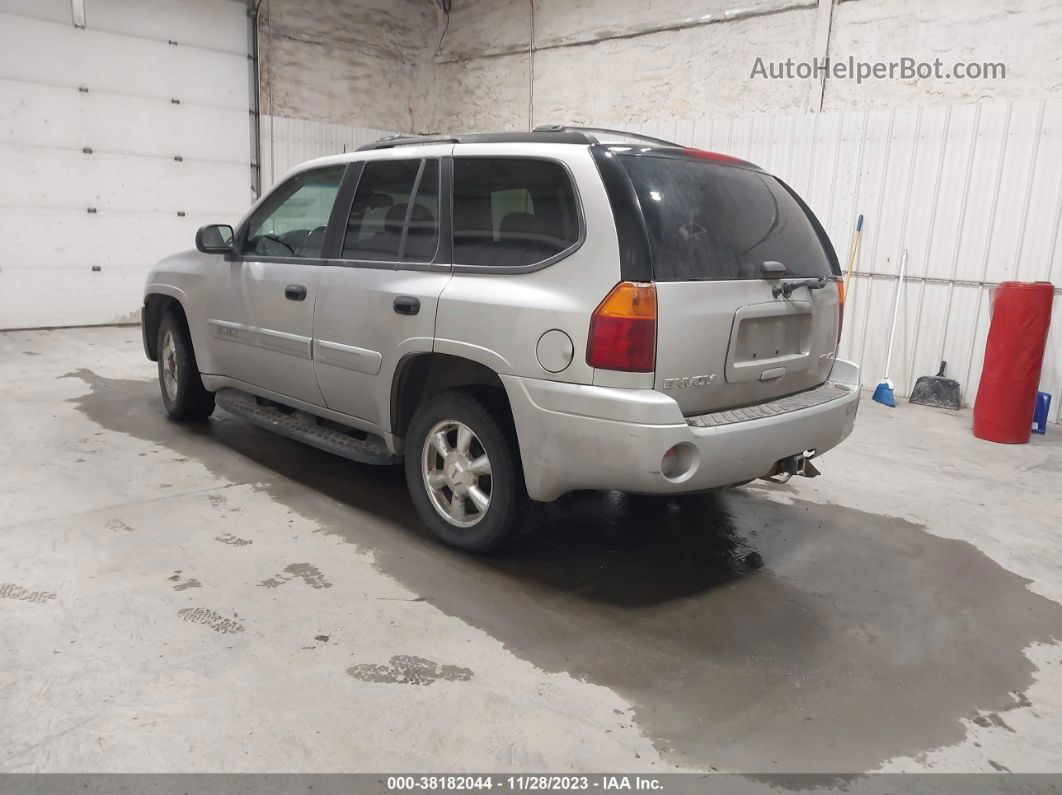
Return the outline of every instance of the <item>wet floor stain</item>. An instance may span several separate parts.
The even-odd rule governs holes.
[[[800,501],[785,506],[766,499],[755,487],[732,493],[663,500],[601,493],[573,494],[544,511],[540,528],[501,557],[464,556],[436,545],[416,521],[399,469],[356,465],[258,429],[220,411],[208,424],[178,425],[164,419],[155,382],[109,380],[81,370],[90,392],[73,401],[90,419],[109,429],[153,442],[199,462],[229,482],[256,482],[276,501],[373,554],[376,566],[442,611],[480,628],[541,669],[562,672],[612,689],[634,704],[637,724],[674,763],[733,770],[858,771],[963,740],[964,721],[1019,708],[1035,671],[1023,649],[1062,638],[1062,606],[1028,591],[1026,580],[1005,570],[967,542],[935,537],[914,523],[852,509]],[[281,521],[261,532],[285,532]]]
[[[0,585],[0,599],[9,599],[37,604],[44,604],[57,598],[56,594],[44,591],[32,591],[20,585],[5,582]]]
[[[416,685],[430,685],[438,681],[469,681],[474,675],[470,669],[453,665],[441,665],[431,660],[417,656],[397,655],[391,657],[388,665],[374,664],[359,664],[347,669],[347,674],[356,679],[367,682],[376,683]]]
[[[185,608],[177,611],[177,615],[182,619],[192,623],[204,625],[216,632],[224,634],[233,634],[245,631],[243,624],[237,620],[224,617],[209,609],[201,607]]]
[[[230,533],[225,533],[215,537],[215,540],[231,546],[241,547],[253,544],[252,540],[240,538]]]
[[[331,588],[332,584],[326,580],[323,575],[317,567],[307,563],[299,563],[286,566],[284,571],[259,583],[259,587],[277,588],[294,579],[299,578],[308,586],[315,589]]]

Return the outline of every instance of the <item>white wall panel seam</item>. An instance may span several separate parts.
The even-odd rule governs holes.
[[[916,112],[915,125],[911,141],[911,151],[907,174],[905,194],[902,208],[900,231],[895,252],[897,268],[903,267],[902,259],[904,250],[908,251],[907,272],[914,267],[910,256],[911,252],[906,243],[912,192],[916,173],[916,164],[918,155],[924,109],[920,106]],[[907,297],[904,291],[904,287],[898,280],[894,300],[898,306],[902,304],[904,311],[904,319],[909,308],[906,304]],[[892,357],[887,355],[890,361],[899,362],[899,357]],[[901,337],[899,344],[906,343],[906,337]],[[895,322],[900,323],[900,318],[898,314]],[[917,344],[917,328],[914,343]],[[891,378],[891,373],[882,375]]]
[[[1026,182],[1026,188],[1014,257],[1014,280],[1019,280],[1019,275],[1021,264],[1021,256],[1024,245],[1029,213],[1037,169],[1040,145],[1044,132],[1043,127],[1046,105],[1046,101],[1041,100],[1038,107],[1036,130],[1034,135],[1033,152],[1030,161]]]
[[[882,161],[882,172],[875,217],[881,220],[886,192],[895,119],[895,109],[890,109],[888,129]],[[869,320],[871,313],[869,309],[872,304],[874,280],[870,280],[867,286],[867,309],[864,313],[860,344],[859,362],[864,362],[864,358]],[[870,267],[872,273],[877,271],[877,259],[880,236],[880,224],[873,229],[874,254],[870,261]]]
[[[982,111],[982,104],[976,106],[972,133],[970,137],[970,149],[961,197],[960,211],[954,239],[952,266],[948,293],[944,311],[944,325],[939,353],[936,359],[943,360],[950,327],[950,313],[953,305],[954,291],[960,259],[960,250],[964,229],[974,165],[977,149],[977,142],[980,131]]]
[[[1057,253],[1057,247],[1060,230],[1062,230],[1062,177],[1060,177],[1059,184],[1057,190],[1058,196],[1057,200],[1053,226],[1050,239],[1050,245],[1048,257],[1048,264],[1047,280],[1053,282],[1055,258]],[[1060,416],[1062,416],[1062,406],[1060,406]],[[1062,399],[1059,400],[1060,404],[1062,404]]]
[[[1009,140],[1011,122],[1013,114],[1013,103],[1007,103],[1003,130],[1000,139],[1000,146],[995,178],[995,184],[987,228],[988,232],[984,247],[984,251],[980,282],[976,298],[978,305],[982,299],[983,286],[986,279],[991,256],[991,245],[995,230],[995,221],[998,208],[1000,190],[1005,166]],[[968,392],[970,385],[969,381],[971,370],[976,352],[976,340],[980,319],[980,312],[975,310],[973,327],[971,337],[972,341],[965,371],[965,387]]]
[[[936,229],[936,224],[942,178],[951,120],[952,106],[946,106],[944,124],[940,139],[940,143],[937,155],[937,166],[934,178],[933,196],[931,201],[929,227],[923,254],[922,277],[926,276],[928,272],[934,234]],[[922,309],[924,305],[926,281],[923,277],[920,287],[914,327],[914,340],[912,345],[909,370],[907,383],[913,383],[921,334]]]

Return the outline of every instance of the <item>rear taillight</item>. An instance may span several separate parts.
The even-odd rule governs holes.
[[[587,363],[594,368],[633,372],[652,372],[654,368],[657,315],[656,289],[653,283],[622,282],[616,285],[596,309],[591,318],[587,351]]]
[[[836,281],[838,296],[838,314],[837,337],[837,344],[840,345],[841,336],[843,327],[845,298],[845,289],[843,280],[839,279]]]

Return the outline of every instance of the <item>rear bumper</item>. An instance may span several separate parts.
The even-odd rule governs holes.
[[[858,366],[838,359],[829,382],[840,387],[837,399],[775,415],[704,427],[689,424],[672,398],[653,390],[617,389],[568,384],[509,376],[502,376],[513,408],[529,496],[537,500],[550,501],[569,491],[584,489],[614,489],[636,493],[663,494],[695,492],[757,478],[768,473],[778,460],[812,449],[820,454],[842,442],[852,431],[860,397]],[[680,474],[667,478],[661,470],[664,453],[683,442],[690,463]]]

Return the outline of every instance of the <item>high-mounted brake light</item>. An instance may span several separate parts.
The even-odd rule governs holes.
[[[590,367],[631,372],[652,372],[654,368],[657,318],[656,287],[651,283],[619,282],[595,310],[591,318],[586,360]]]
[[[752,165],[746,161],[729,155],[693,148],[685,148],[681,151],[684,155],[721,163],[747,166]]]

